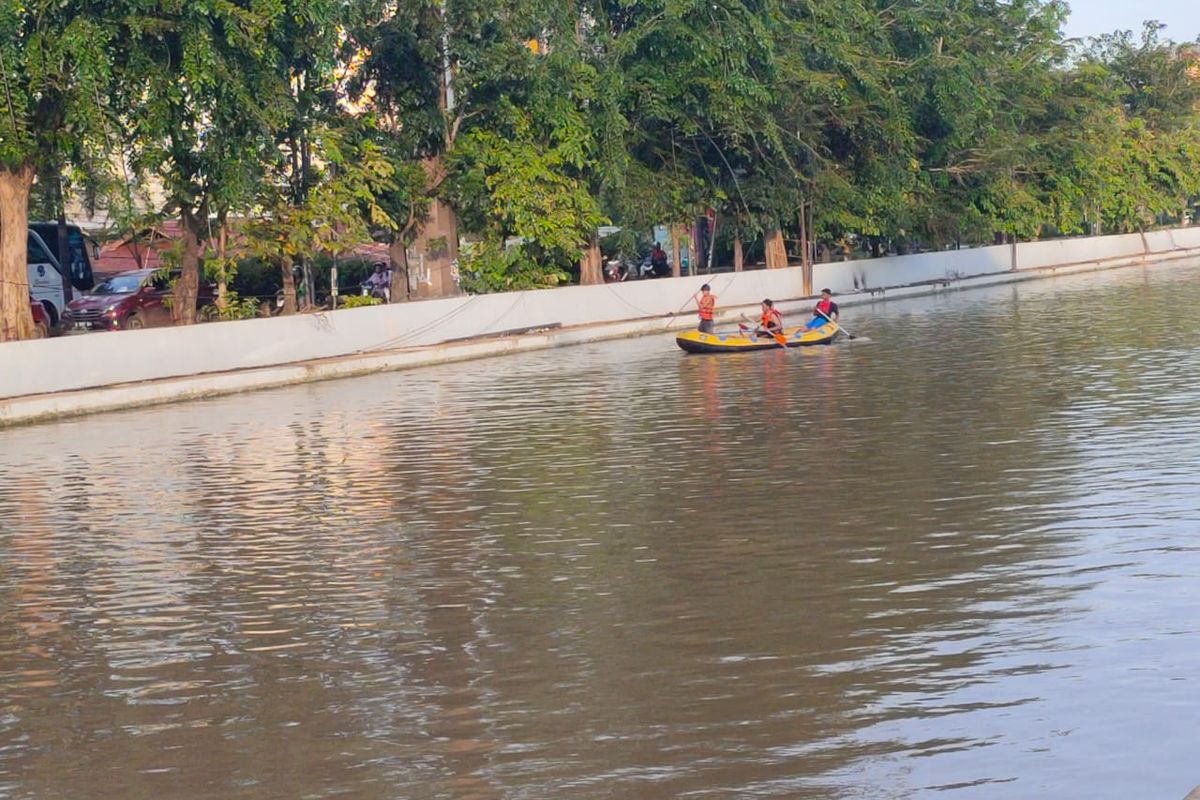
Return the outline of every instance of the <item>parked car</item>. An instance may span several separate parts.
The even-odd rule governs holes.
[[[33,319],[35,331],[35,338],[47,338],[50,334],[50,324],[44,306],[39,302],[30,298],[30,304],[31,312]]]
[[[144,269],[125,272],[113,276],[69,304],[71,317],[77,329],[105,330],[137,329],[172,325],[170,302],[172,280],[178,277],[178,271],[166,276],[162,271]],[[197,311],[214,302],[214,288],[202,283],[198,289]]]

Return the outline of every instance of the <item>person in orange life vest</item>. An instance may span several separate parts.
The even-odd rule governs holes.
[[[716,296],[710,293],[710,285],[706,284],[701,287],[700,293],[695,298],[697,302],[699,310],[699,322],[698,331],[705,333],[712,333],[714,329],[714,314],[716,302]]]
[[[813,318],[805,325],[809,329],[814,329],[820,327],[828,322],[837,322],[839,315],[839,307],[832,299],[833,295],[830,289],[824,287],[821,291],[821,299],[814,305]]]
[[[756,331],[757,335],[762,338],[772,338],[782,332],[783,324],[782,316],[779,311],[775,309],[773,301],[769,299],[765,299],[761,305],[762,312],[760,319],[759,326]]]

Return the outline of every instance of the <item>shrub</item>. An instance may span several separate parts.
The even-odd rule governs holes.
[[[547,288],[570,281],[570,275],[559,267],[542,263],[530,257],[524,247],[516,247],[505,250],[496,242],[476,243],[469,253],[460,256],[459,263],[462,288],[469,293],[476,294],[492,292]]]
[[[254,318],[260,315],[260,303],[258,299],[253,297],[241,298],[236,292],[228,291],[226,297],[226,306],[223,311],[215,305],[209,305],[201,309],[201,318],[205,320],[234,320]]]
[[[359,295],[347,295],[343,297],[339,297],[338,303],[340,308],[350,308],[379,305],[383,302],[377,297]]]

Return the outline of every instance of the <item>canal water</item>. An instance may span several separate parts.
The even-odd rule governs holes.
[[[1102,273],[849,310],[845,321],[860,340],[822,349],[685,357],[665,335],[279,390],[0,431],[0,798],[324,798],[502,800],[629,798],[1180,798],[1200,781],[1200,590],[1200,266]]]

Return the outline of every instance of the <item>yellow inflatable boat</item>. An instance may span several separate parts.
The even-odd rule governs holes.
[[[677,345],[685,351],[692,353],[714,353],[745,352],[770,349],[779,349],[784,344],[774,338],[757,337],[753,331],[718,333],[704,333],[694,330],[679,334],[676,338]],[[841,331],[835,322],[828,322],[822,326],[810,329],[805,327],[783,329],[782,334],[787,347],[798,347],[830,344]]]

